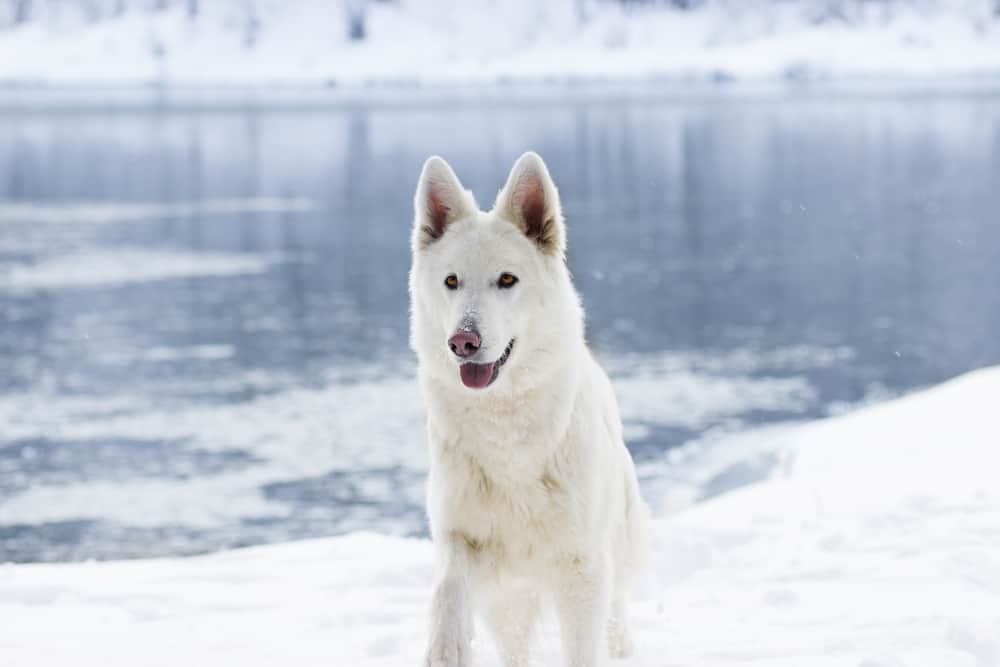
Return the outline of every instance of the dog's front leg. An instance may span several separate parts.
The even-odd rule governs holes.
[[[473,633],[472,605],[470,597],[469,584],[470,566],[467,546],[459,540],[450,540],[446,543],[439,545],[438,577],[432,601],[429,645],[425,662],[425,667],[466,667],[470,662],[469,652]]]
[[[600,664],[605,651],[605,627],[608,619],[610,587],[610,569],[603,559],[587,563],[576,558],[562,573],[556,584],[555,595],[556,610],[559,618],[565,664],[569,667],[594,667]]]

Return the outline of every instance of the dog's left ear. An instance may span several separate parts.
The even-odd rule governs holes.
[[[517,225],[527,237],[537,243],[543,253],[562,256],[565,251],[565,233],[558,192],[541,157],[533,152],[526,152],[514,163],[505,185],[498,195],[494,209],[500,216]]]

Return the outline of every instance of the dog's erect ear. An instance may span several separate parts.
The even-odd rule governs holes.
[[[498,195],[494,209],[499,215],[519,226],[528,238],[536,242],[543,253],[562,255],[565,250],[565,234],[558,192],[541,157],[533,152],[526,152],[516,161],[510,173],[506,184]]]
[[[451,223],[473,214],[478,208],[472,194],[464,188],[448,163],[438,156],[432,156],[425,162],[419,180],[414,201],[415,217],[413,236],[413,249],[423,249],[441,237]]]

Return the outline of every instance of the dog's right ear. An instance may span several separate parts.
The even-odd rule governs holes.
[[[471,193],[464,188],[447,162],[438,156],[432,156],[425,162],[419,180],[414,201],[415,217],[412,242],[414,250],[423,250],[441,237],[449,225],[478,211],[478,207]]]

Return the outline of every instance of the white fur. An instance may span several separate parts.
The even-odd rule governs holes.
[[[557,191],[540,156],[528,152],[517,161],[491,212],[482,212],[443,159],[432,157],[426,162],[417,188],[411,275],[412,343],[419,359],[419,376],[427,403],[430,453],[428,508],[432,536],[438,553],[439,573],[432,606],[426,667],[463,667],[469,664],[474,614],[479,614],[493,635],[505,666],[527,665],[532,632],[542,605],[551,602],[559,619],[566,666],[589,667],[600,664],[605,654],[623,658],[632,652],[625,610],[627,581],[643,561],[647,511],[640,498],[633,463],[623,441],[620,419],[610,381],[588,351],[583,334],[583,310],[564,261],[565,234]],[[516,339],[510,356],[492,386],[470,390],[460,381],[459,362],[446,343],[458,328],[473,325],[483,341],[475,359],[486,362],[498,359],[511,339]],[[520,281],[510,289],[498,289],[497,280],[502,272],[513,273]],[[443,282],[450,273],[460,278],[460,288],[449,291]]]

